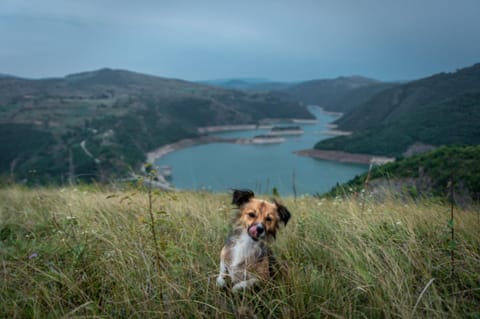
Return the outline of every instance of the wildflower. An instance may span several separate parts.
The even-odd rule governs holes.
[[[30,260],[38,257],[38,254],[35,252],[31,254],[28,258]]]

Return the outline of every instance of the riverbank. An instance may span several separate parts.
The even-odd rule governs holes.
[[[297,151],[294,153],[301,156],[313,157],[312,158],[324,160],[334,161],[346,163],[363,164],[369,165],[370,164],[376,164],[378,165],[392,162],[396,159],[390,157],[386,157],[370,155],[366,154],[350,153],[340,151],[320,150],[314,149],[309,149],[305,150]]]
[[[185,148],[197,145],[210,143],[217,142],[221,142],[225,140],[217,137],[210,136],[197,137],[199,138],[184,139],[174,143],[165,145],[147,153],[146,156],[147,158],[146,163],[155,166],[155,161],[168,154],[175,151]],[[166,190],[174,190],[174,187],[169,183],[164,175],[160,171],[157,174],[157,180],[151,183],[154,186]],[[145,164],[143,168],[142,166],[142,170],[145,174]]]
[[[332,136],[349,136],[353,133],[350,131],[346,131],[340,130],[338,129],[338,125],[329,123],[331,124],[329,124],[326,125],[327,130],[323,131],[324,134]]]
[[[267,119],[262,121],[261,120],[262,124],[252,124],[230,125],[209,126],[197,128],[197,132],[201,134],[207,134],[223,132],[232,131],[254,130],[267,129],[273,129],[274,125],[279,123],[286,124],[317,124],[319,120],[315,119]],[[322,110],[323,112],[328,113]]]
[[[197,129],[198,133],[203,134],[217,133],[221,132],[232,131],[253,130],[264,129],[270,129],[274,126],[269,124],[262,125],[250,124],[245,124],[243,125],[231,125],[211,126],[201,127]]]
[[[207,189],[213,191],[222,191],[234,187],[247,187],[255,190],[259,193],[266,192],[270,193],[273,186],[283,195],[292,195],[292,170],[298,180],[296,190],[298,194],[314,194],[326,192],[332,188],[335,184],[345,182],[366,170],[365,165],[350,165],[332,161],[313,161],[305,157],[296,155],[295,151],[310,148],[320,139],[327,136],[318,137],[324,130],[332,127],[326,127],[327,123],[331,123],[335,118],[316,107],[312,107],[311,111],[317,120],[295,125],[301,127],[305,134],[292,137],[285,137],[281,142],[271,138],[263,140],[262,135],[269,135],[269,124],[283,127],[292,126],[291,120],[280,123],[250,123],[246,125],[227,125],[204,128],[200,131],[199,137],[163,146],[149,153],[148,158],[151,163],[159,166],[160,173],[164,173],[165,169],[170,170],[172,179],[165,179],[181,189]],[[222,134],[228,131],[238,131],[230,133]],[[242,147],[246,144],[254,146]]]
[[[181,140],[175,143],[165,145],[150,152],[146,153],[147,159],[147,163],[154,164],[155,161],[170,153],[189,147],[199,145],[211,143],[220,143],[243,144],[263,144],[280,143],[284,141],[284,139],[274,138],[261,137],[261,136],[250,138],[225,138],[213,136],[203,136],[196,138],[187,139]]]
[[[268,151],[279,152],[278,158],[285,158],[289,156],[293,156],[292,161],[296,162],[298,158],[294,153],[295,151],[309,147],[315,143],[309,140],[308,144],[301,144],[301,137],[291,139],[280,137],[264,137],[270,133],[259,132],[259,135],[251,136],[254,134],[239,132],[242,131],[263,131],[271,129],[276,125],[281,124],[294,123],[304,128],[311,136],[316,128],[324,119],[333,120],[330,115],[326,116],[327,112],[318,107],[312,107],[312,113],[317,119],[313,120],[307,119],[295,119],[283,120],[279,122],[273,120],[263,121],[259,123],[252,124],[232,125],[211,126],[198,128],[199,137],[187,139],[160,147],[146,154],[147,162],[155,166],[158,163],[163,163],[163,167],[169,170],[175,167],[175,185],[182,187],[186,187],[182,183],[182,176],[185,179],[191,178],[182,175],[185,171],[178,167],[181,167],[180,161],[173,162],[168,159],[161,159],[171,153],[198,145],[214,143],[239,144],[285,144],[285,153],[280,152],[283,146],[270,148]],[[197,165],[198,157],[194,156],[194,163],[189,159],[190,166],[195,166],[195,173],[197,179],[193,182],[211,186],[212,182],[208,175],[202,175],[204,169],[208,169],[203,165]],[[169,188],[173,187],[170,183],[168,176],[160,169],[158,179],[162,185]],[[215,136],[216,133],[228,132],[229,131],[239,131],[238,134],[227,134],[227,136]],[[313,184],[304,192],[313,192],[313,190],[318,193],[318,188],[317,184]],[[228,163],[236,161],[223,154],[218,154],[220,158],[228,158]],[[310,161],[302,159],[301,161],[309,162],[303,168],[315,165]],[[337,177],[343,180],[342,174],[346,171],[343,165],[342,170]],[[242,159],[242,163],[249,163],[252,157]],[[330,124],[326,129],[332,129],[335,127]],[[229,176],[227,172],[223,172],[221,176]],[[281,177],[286,180],[291,176],[286,177]],[[247,153],[252,149],[246,148]],[[276,183],[287,183],[282,181]],[[291,163],[285,166],[290,167]],[[248,184],[248,181],[241,184]],[[325,128],[324,123],[321,128]],[[219,149],[223,149],[220,144]],[[214,161],[218,159],[211,159]]]
[[[156,160],[170,153],[184,148],[193,146],[203,144],[218,142],[225,142],[226,139],[219,138],[214,136],[203,136],[201,137],[188,139],[184,139],[174,143],[165,145],[158,148],[146,154],[147,159],[147,163],[154,164],[155,160]]]
[[[243,131],[267,129],[271,129],[275,126],[272,124],[243,124],[239,125],[225,125],[201,127],[196,130],[200,134],[205,134],[205,136],[201,136],[196,138],[186,139],[170,144],[162,146],[146,154],[147,162],[152,164],[157,160],[170,153],[187,147],[210,143],[225,143],[248,144],[270,144],[267,142],[263,143],[260,141],[254,141],[254,139],[235,138],[231,139],[217,137],[208,134],[223,132],[234,131]],[[285,119],[284,123],[311,124],[318,123],[318,120],[302,119]],[[269,120],[273,123],[275,121]]]
[[[148,164],[155,165],[155,161],[165,156],[170,153],[186,148],[198,145],[213,143],[249,144],[264,144],[281,143],[285,140],[281,138],[268,138],[264,137],[244,138],[224,138],[213,136],[200,136],[202,137],[181,140],[177,142],[160,147],[146,154],[147,159],[146,163]],[[151,183],[156,187],[168,190],[173,190],[174,188],[167,180],[165,176],[160,172],[157,172],[157,181]],[[142,170],[145,174],[145,167],[142,167]]]

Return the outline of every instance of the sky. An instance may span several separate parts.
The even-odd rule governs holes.
[[[416,79],[440,72],[450,72],[480,62],[480,0],[474,0],[315,0],[189,0],[0,0],[0,72],[30,78],[54,77],[107,67],[194,81],[231,78],[265,78],[278,81],[296,81],[354,75],[360,75],[387,81]]]

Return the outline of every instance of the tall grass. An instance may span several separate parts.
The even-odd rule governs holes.
[[[480,318],[480,228],[475,211],[464,210],[456,212],[456,277],[451,277],[447,222],[450,210],[448,204],[427,200],[413,202],[388,199],[378,202],[367,199],[364,204],[355,199],[320,199],[312,197],[285,198],[281,201],[292,211],[293,218],[286,228],[282,229],[273,247],[277,258],[287,265],[285,274],[275,281],[266,283],[260,291],[234,297],[215,287],[220,249],[227,234],[232,213],[229,195],[197,192],[165,193],[154,194],[152,203],[158,247],[152,240],[148,193],[132,189],[118,191],[92,188],[28,189],[9,187],[0,190],[0,316],[11,318],[54,318],[69,317],[136,318],[234,318],[238,308],[249,308],[262,318]],[[162,269],[156,266],[156,248],[162,255]]]

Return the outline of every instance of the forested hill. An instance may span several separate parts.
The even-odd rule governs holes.
[[[303,105],[280,98],[276,93],[261,93],[249,94],[239,91],[222,89],[190,82],[147,75],[121,70],[102,69],[53,79],[30,80],[15,78],[0,78],[0,174],[9,175],[18,180],[59,182],[70,176],[79,176],[85,179],[109,178],[124,175],[130,170],[135,170],[145,158],[145,153],[156,147],[184,138],[196,136],[198,127],[209,125],[254,123],[267,118],[314,118]],[[90,156],[81,146],[81,142],[89,150]]]
[[[444,146],[435,150],[379,166],[373,168],[371,172],[361,175],[342,185],[338,185],[330,191],[329,195],[341,195],[352,192],[359,192],[366,187],[369,191],[377,194],[390,190],[395,194],[418,196],[434,196],[447,198],[450,194],[449,184],[453,177],[455,202],[462,204],[466,201],[478,201],[480,194],[480,146]],[[366,186],[367,175],[369,180]]]
[[[400,156],[411,146],[419,143],[437,146],[448,144],[460,144],[473,145],[480,144],[480,88],[480,63],[473,66],[462,69],[454,73],[443,73],[401,85],[382,91],[357,108],[346,114],[336,122],[340,129],[354,131],[354,135],[326,140],[317,144],[315,148],[324,149],[333,149],[356,153],[365,153],[381,155]]]
[[[353,76],[349,77],[341,77],[334,79],[326,79],[306,81],[289,87],[281,91],[288,95],[294,100],[301,101],[306,104],[319,105],[328,111],[341,112],[347,112],[361,105],[374,95],[383,90],[396,86],[394,83],[387,83],[359,76]]]

